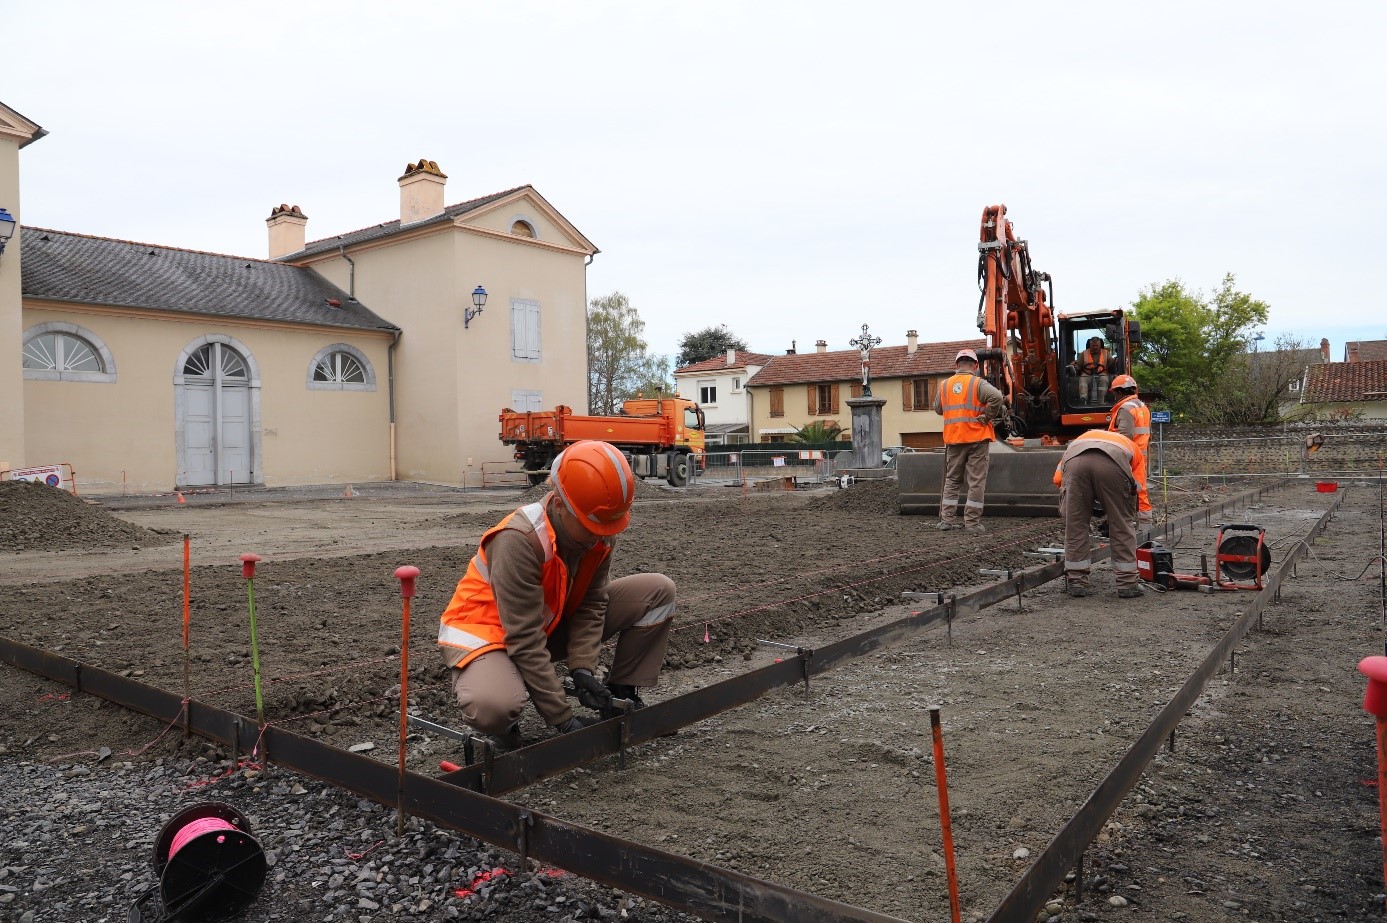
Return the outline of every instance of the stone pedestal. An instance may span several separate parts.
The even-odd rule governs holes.
[[[879,468],[882,464],[882,408],[886,402],[885,398],[865,397],[850,398],[845,401],[851,409],[851,432],[853,448],[853,468]]]

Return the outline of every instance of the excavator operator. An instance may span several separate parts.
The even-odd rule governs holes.
[[[1079,355],[1076,361],[1077,370],[1079,375],[1079,397],[1090,405],[1100,403],[1108,391],[1112,361],[1111,355],[1105,347],[1101,337],[1093,336],[1087,341],[1085,349]]]
[[[1110,391],[1119,398],[1109,414],[1107,431],[1118,432],[1132,440],[1138,450],[1138,468],[1137,472],[1138,492],[1138,526],[1151,525],[1153,518],[1147,483],[1151,426],[1151,412],[1145,403],[1138,398],[1138,384],[1132,376],[1124,374],[1114,377]]]
[[[528,699],[551,728],[566,734],[643,705],[637,689],[657,684],[675,611],[675,583],[662,573],[640,573],[609,581],[609,567],[617,535],[628,527],[636,480],[624,455],[609,443],[587,440],[568,445],[551,464],[552,490],[539,501],[517,509],[484,534],[441,619],[438,642],[452,674],[452,684],[466,724],[493,739],[501,750],[521,746],[520,717]],[[565,659],[579,702],[599,715],[575,716],[553,664]],[[618,639],[605,683],[596,678],[599,646],[611,637]]]

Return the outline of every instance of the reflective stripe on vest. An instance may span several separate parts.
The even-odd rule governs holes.
[[[995,438],[991,425],[978,419],[984,415],[985,407],[979,397],[981,379],[976,375],[961,373],[950,377],[944,383],[940,401],[944,423],[943,437],[946,444],[971,443]]]
[[[1122,470],[1136,483],[1136,476],[1131,472],[1136,460],[1139,456],[1139,450],[1134,442],[1120,433],[1096,429],[1088,431],[1070,443],[1057,465],[1052,480],[1056,486],[1063,487],[1063,469],[1067,461],[1090,449],[1100,449],[1104,443],[1122,448],[1127,454],[1128,466]]]
[[[515,516],[522,516],[531,524],[542,551],[541,578],[545,609],[544,633],[552,634],[566,614],[585,597],[593,575],[611,549],[606,541],[597,543],[578,564],[571,586],[568,569],[557,553],[554,533],[542,501],[516,510],[482,536],[479,546],[440,621],[438,643],[457,652],[453,666],[462,667],[483,654],[505,648],[505,635],[490,580],[485,548],[490,538],[503,529],[512,528]]]
[[[1151,413],[1149,407],[1136,396],[1132,395],[1124,398],[1115,405],[1110,413],[1108,430],[1114,432],[1120,432],[1118,421],[1119,413],[1125,411],[1131,415],[1133,433],[1135,437],[1148,436],[1148,440],[1139,438],[1134,439],[1140,449],[1145,450],[1151,431]]]

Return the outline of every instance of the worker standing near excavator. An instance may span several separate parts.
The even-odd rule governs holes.
[[[1053,481],[1060,489],[1059,509],[1065,525],[1065,562],[1066,592],[1073,597],[1090,596],[1091,547],[1090,530],[1094,499],[1098,500],[1107,514],[1112,564],[1120,598],[1134,598],[1143,596],[1136,559],[1135,505],[1139,450],[1133,441],[1120,433],[1103,430],[1090,430],[1069,443],[1055,471]]]
[[[1139,457],[1137,522],[1139,528],[1152,524],[1153,518],[1147,480],[1151,431],[1151,412],[1145,403],[1139,399],[1137,382],[1131,375],[1121,374],[1113,379],[1110,390],[1118,399],[1109,415],[1108,431],[1118,432],[1132,440],[1138,450]]]
[[[938,530],[958,530],[957,503],[967,481],[963,530],[973,532],[983,532],[982,518],[991,444],[995,439],[992,422],[1002,414],[1004,401],[1001,391],[976,374],[978,367],[977,354],[971,349],[963,349],[955,356],[956,373],[945,381],[936,394],[932,409],[944,418],[943,437],[945,444],[944,474],[940,497]]]
[[[438,639],[465,722],[506,749],[521,745],[519,720],[528,699],[547,724],[563,734],[620,714],[624,707],[644,707],[637,689],[657,684],[675,611],[675,586],[664,574],[644,573],[608,580],[616,536],[628,527],[636,481],[624,454],[608,443],[589,440],[568,445],[552,462],[550,478],[554,489],[539,501],[517,509],[484,534],[441,619]],[[565,660],[580,703],[599,715],[575,716],[553,664]],[[613,636],[618,640],[605,683],[596,678],[599,645]]]

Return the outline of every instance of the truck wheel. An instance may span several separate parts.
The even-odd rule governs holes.
[[[527,478],[530,486],[536,486],[545,483],[549,476],[546,472],[527,472]]]
[[[669,464],[668,481],[671,486],[680,487],[688,486],[691,480],[692,462],[689,454],[681,452],[674,454]]]

